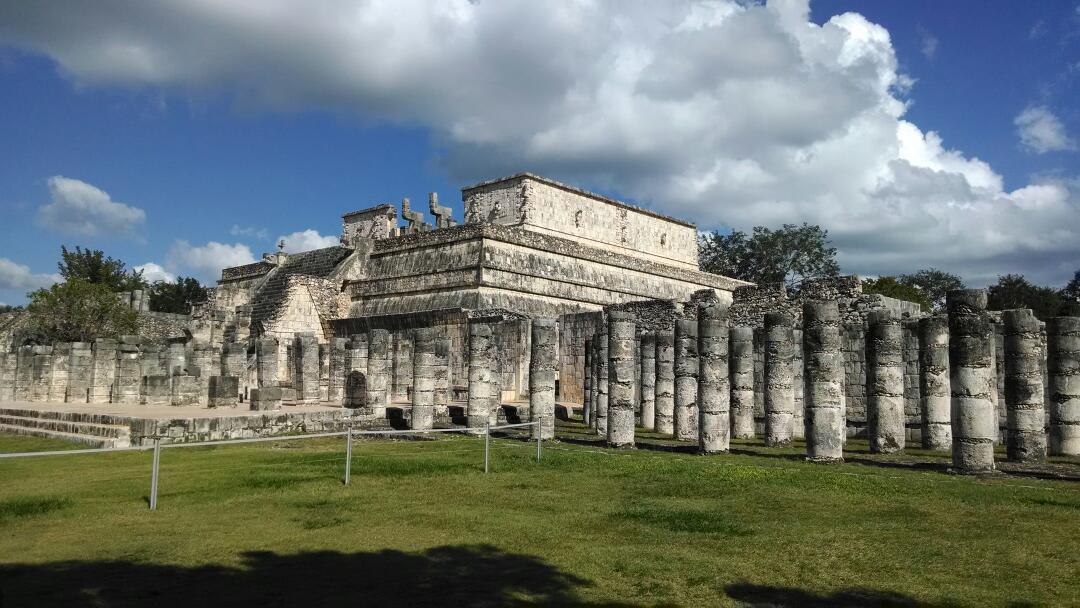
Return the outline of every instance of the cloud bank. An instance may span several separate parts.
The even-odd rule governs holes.
[[[142,209],[112,200],[108,193],[84,181],[60,176],[52,176],[47,181],[51,202],[38,208],[37,221],[39,225],[66,234],[88,236],[137,236],[137,230],[145,222],[146,214]]]
[[[436,139],[440,166],[457,179],[469,181],[527,169],[583,185],[611,190],[658,210],[696,221],[704,229],[809,221],[830,229],[846,271],[876,274],[907,272],[930,265],[961,273],[974,282],[1017,270],[1040,282],[1062,282],[1080,263],[1080,198],[1072,175],[1007,190],[993,168],[972,154],[949,148],[939,135],[904,119],[913,80],[900,71],[888,31],[853,12],[835,16],[820,25],[810,21],[806,0],[775,1],[763,6],[725,1],[633,4],[611,1],[549,3],[392,0],[322,2],[317,8],[281,0],[131,2],[0,4],[0,40],[49,55],[80,84],[156,87],[185,94],[226,94],[244,104],[280,111],[319,109],[356,115],[369,120],[428,127]],[[1016,123],[1035,149],[1062,145],[1037,117]]]
[[[34,273],[26,266],[4,257],[0,257],[0,289],[23,290],[30,291],[50,286],[63,280],[59,274]]]

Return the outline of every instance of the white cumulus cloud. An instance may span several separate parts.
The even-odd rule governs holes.
[[[225,244],[212,241],[200,246],[195,246],[185,240],[176,240],[170,249],[167,256],[166,267],[170,273],[181,274],[198,278],[203,283],[211,284],[220,278],[220,273],[223,268],[253,263],[256,260],[248,246],[243,244]]]
[[[295,253],[334,246],[340,245],[340,238],[336,235],[330,235],[324,236],[314,229],[306,229],[306,230],[294,232],[290,234],[280,236],[276,242],[284,241],[285,245],[284,251],[288,253]]]
[[[176,282],[176,276],[168,271],[160,265],[152,262],[148,262],[144,264],[134,266],[134,270],[142,272],[142,275],[145,280],[152,283],[157,281],[172,282]]]
[[[424,126],[436,136],[438,166],[463,183],[527,169],[584,186],[616,192],[651,208],[696,221],[703,230],[810,221],[829,229],[846,271],[878,276],[933,266],[960,273],[974,282],[1006,272],[1023,272],[1036,281],[1063,282],[1080,263],[1080,196],[1070,174],[1007,189],[1000,174],[973,151],[952,149],[939,135],[905,119],[913,77],[902,72],[888,30],[854,12],[814,23],[806,0],[633,3],[590,0],[551,3],[399,0],[331,1],[315,9],[286,0],[237,0],[214,2],[120,0],[112,3],[0,3],[0,41],[47,54],[81,85],[153,87],[186,95],[226,93],[244,104],[275,111],[327,110],[377,122]],[[1066,149],[1075,144],[1037,112],[1017,123],[1033,149]],[[295,237],[290,249],[317,245]]]
[[[25,290],[34,290],[44,287],[48,287],[63,280],[59,274],[33,273],[29,267],[4,257],[0,257],[0,289]]]
[[[1014,120],[1021,143],[1024,148],[1039,154],[1055,151],[1076,150],[1076,142],[1068,136],[1065,126],[1051,110],[1044,106],[1028,106]]]
[[[92,236],[103,235],[118,235],[137,236],[136,231],[145,221],[146,215],[142,209],[112,200],[108,193],[84,181],[60,176],[52,176],[47,181],[51,201],[38,209],[37,220],[39,225],[67,234]]]

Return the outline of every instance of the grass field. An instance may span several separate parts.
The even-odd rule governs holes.
[[[507,606],[765,605],[772,606],[1080,606],[1080,483],[1013,476],[966,478],[942,473],[946,457],[916,451],[887,463],[867,456],[864,443],[852,442],[851,462],[836,466],[811,465],[798,459],[799,449],[767,449],[755,442],[734,442],[734,454],[709,457],[647,449],[615,452],[584,444],[580,427],[564,426],[565,441],[545,447],[541,463],[535,463],[535,444],[509,439],[493,441],[491,474],[482,474],[482,440],[448,436],[435,441],[372,441],[355,443],[351,485],[342,486],[343,440],[331,439],[163,451],[158,512],[147,510],[151,453],[58,456],[0,461],[0,606],[387,606],[450,605]],[[3,436],[0,451],[53,449],[55,442]]]

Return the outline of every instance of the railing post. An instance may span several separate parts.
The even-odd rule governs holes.
[[[484,474],[489,472],[490,428],[490,422],[485,422],[484,435]]]
[[[539,416],[535,423],[537,427],[536,440],[536,459],[539,463],[541,459],[541,449],[542,441],[541,437],[542,423]]]
[[[160,454],[160,439],[155,438],[153,452],[151,484],[149,506],[150,510],[156,510],[157,506],[158,484],[159,476]]]
[[[347,430],[346,453],[346,457],[344,481],[344,485],[349,485],[351,474],[352,446],[353,442],[352,430],[352,426],[350,425]]]

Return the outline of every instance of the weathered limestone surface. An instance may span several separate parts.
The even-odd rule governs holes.
[[[994,351],[993,329],[986,313],[987,295],[986,290],[968,289],[948,292],[950,382],[951,398],[951,420],[953,441],[952,458],[954,471],[965,474],[987,473],[994,470],[993,447],[998,434],[997,417],[991,397],[996,390],[996,381],[993,369]]]
[[[608,315],[608,379],[607,444],[611,447],[633,447],[635,419],[634,412],[634,370],[636,362],[634,355],[634,338],[636,329],[633,315],[623,311],[611,311]]]
[[[835,301],[809,301],[804,303],[803,313],[804,331],[803,329],[806,385],[805,397],[806,407],[806,447],[808,460],[819,462],[837,462],[843,460],[843,447],[846,428],[843,412],[843,387],[845,379],[844,363],[841,351],[840,318],[839,309]]]
[[[489,325],[482,323],[474,322],[469,325],[469,374],[467,412],[467,426],[475,432],[488,424],[490,413],[491,367],[490,359],[488,354],[492,331]]]
[[[117,363],[117,342],[112,339],[99,339],[94,341],[91,377],[91,385],[89,391],[89,403],[107,403],[111,401]]]
[[[699,365],[697,398],[699,427],[698,436],[700,452],[708,454],[728,451],[730,444],[731,423],[730,418],[730,396],[728,355],[729,339],[726,315],[728,305],[717,302],[707,302],[698,307],[698,347]]]
[[[209,407],[215,408],[222,407],[237,407],[239,398],[239,378],[235,376],[211,376],[208,383],[209,399],[208,398]]]
[[[753,329],[749,327],[732,327],[730,331],[730,358],[729,362],[731,390],[730,402],[732,437],[740,439],[749,439],[754,437],[754,358]]]
[[[171,377],[166,375],[151,375],[142,377],[142,403],[149,405],[172,405],[172,390]]]
[[[1047,339],[1049,383],[1050,446],[1050,455],[1080,455],[1080,317],[1055,317],[1048,320],[1046,327]]]
[[[264,338],[256,341],[256,362],[258,387],[279,386],[278,370],[279,368],[278,353],[278,340],[274,338]]]
[[[585,340],[584,373],[583,394],[584,394],[582,415],[583,419],[583,423],[587,426],[592,426],[593,417],[592,412],[594,406],[593,369],[593,340]]]
[[[435,390],[434,395],[436,416],[444,416],[448,414],[451,395],[451,383],[450,379],[452,371],[451,358],[451,351],[453,347],[453,340],[448,338],[437,338],[435,342]],[[554,387],[554,380],[551,385]]]
[[[142,400],[140,396],[141,380],[141,366],[138,339],[132,336],[123,336],[118,347],[116,370],[112,399],[113,403],[138,403]]]
[[[433,428],[434,416],[434,374],[435,360],[433,332],[430,328],[417,328],[413,335],[413,368],[412,407],[411,428],[415,430],[427,430]]]
[[[890,311],[875,311],[868,319],[867,365],[868,379],[868,418],[870,449],[872,453],[893,453],[902,451],[905,446],[906,433],[905,428],[903,363],[902,354],[903,338],[900,320]]]
[[[55,403],[65,402],[69,377],[69,367],[71,352],[70,342],[53,345],[51,368],[51,373],[48,380],[48,386],[47,401]]]
[[[674,416],[674,433],[675,439],[687,441],[698,441],[698,407],[697,398],[699,367],[697,321],[693,319],[678,319],[675,323],[675,359],[674,363],[675,381]]]
[[[392,400],[408,400],[409,389],[412,385],[413,377],[413,345],[411,337],[406,334],[394,332],[393,337],[393,372],[392,379],[393,383]]]
[[[92,344],[84,342],[73,342],[71,346],[67,388],[64,401],[72,403],[87,403],[92,379],[92,369],[93,359]]]
[[[13,352],[7,353],[0,353],[0,401],[10,401],[14,400],[15,390],[15,380],[17,364],[17,353]]]
[[[556,331],[557,324],[554,318],[538,318],[532,320],[531,337],[531,351],[529,377],[530,413],[533,421],[540,421],[539,428],[533,427],[533,437],[539,436],[542,440],[554,438],[555,405],[555,384],[558,361],[558,347]]]
[[[640,368],[639,372],[640,384],[640,422],[642,427],[647,430],[653,430],[655,425],[656,349],[656,334],[648,332],[641,335],[640,350]]]
[[[597,338],[597,387],[596,422],[596,431],[601,437],[606,437],[608,432],[608,421],[610,397],[609,360],[609,329],[606,321]]]
[[[32,346],[33,357],[30,396],[30,401],[48,401],[53,365],[53,346]]]
[[[178,374],[171,377],[171,404],[175,406],[199,406],[202,394],[202,384],[198,376],[187,374]]]
[[[333,404],[343,404],[346,373],[346,363],[348,339],[336,337],[330,340],[327,401]]]
[[[1047,446],[1045,426],[1043,377],[1040,364],[1041,354],[1041,325],[1030,309],[1004,310],[1003,317],[1003,343],[1005,404],[1007,411],[1007,457],[1011,462],[1045,462]]]
[[[921,441],[922,432],[921,403],[920,355],[921,351],[918,320],[909,318],[901,320],[903,341],[902,349],[903,371],[904,410],[906,430],[906,439],[908,443]]]
[[[920,387],[922,435],[922,448],[934,450],[950,450],[952,445],[952,432],[950,418],[951,405],[949,351],[949,336],[948,317],[944,315],[925,317],[919,321],[920,347]]]
[[[294,342],[294,355],[295,359],[294,386],[296,390],[296,398],[297,402],[312,404],[318,403],[320,399],[319,382],[319,368],[320,360],[318,343],[314,334],[309,332],[302,332],[295,335]]]
[[[785,312],[765,313],[764,324],[764,398],[765,420],[765,444],[771,446],[782,446],[790,444],[793,436],[794,383],[793,357],[794,358],[792,319],[791,315]]]
[[[804,372],[803,331],[797,328],[793,330],[793,381],[794,403],[792,424],[793,432],[793,438],[800,439],[805,438],[805,412],[804,387],[805,379]]]
[[[275,386],[267,386],[253,389],[249,392],[250,402],[250,409],[256,411],[272,411],[281,409],[282,393],[282,388]]]
[[[384,417],[389,400],[390,380],[390,363],[389,358],[390,340],[389,331],[382,329],[371,329],[368,336],[369,342],[367,366],[367,406],[372,414],[378,417]]]
[[[675,339],[674,332],[669,330],[663,330],[657,333],[656,344],[655,417],[654,430],[659,433],[668,434],[674,434],[674,414],[675,374],[674,370],[675,348]]]
[[[214,357],[213,348],[208,342],[195,341],[189,358],[194,365],[189,364],[188,373],[198,377],[198,405],[207,406],[209,397],[209,377],[219,374],[215,364],[221,357]]]
[[[226,376],[235,376],[242,379],[247,378],[247,349],[246,344],[238,343],[228,343],[223,346],[221,358],[221,375]]]

